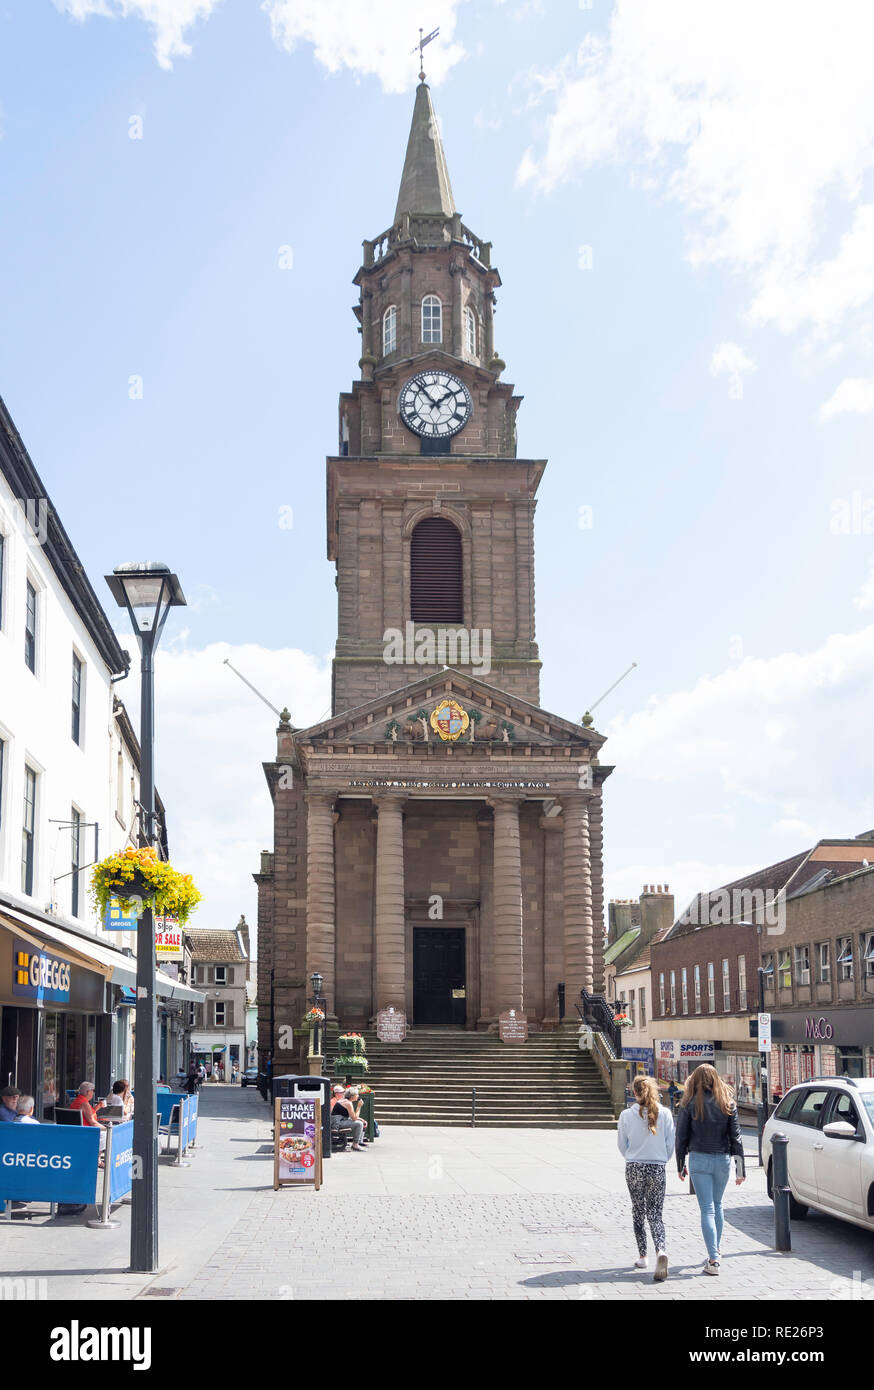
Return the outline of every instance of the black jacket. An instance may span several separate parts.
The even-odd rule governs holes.
[[[704,1095],[704,1114],[700,1120],[696,1118],[694,1100],[687,1106],[680,1106],[676,1120],[675,1149],[678,1171],[682,1174],[688,1153],[728,1154],[736,1157],[738,1177],[745,1176],[743,1146],[736,1106],[727,1116],[709,1093]]]

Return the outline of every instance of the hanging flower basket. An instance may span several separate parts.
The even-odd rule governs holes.
[[[325,1016],[324,1012],[321,1008],[313,1007],[303,1016],[303,1023],[307,1025],[313,1026],[318,1023],[324,1022]]]
[[[349,1032],[338,1035],[338,1046],[343,1053],[355,1059],[363,1057],[366,1052],[366,1044],[361,1034],[356,1032]]]
[[[631,1021],[626,1014],[615,1014],[613,1022],[621,1028],[628,1028],[632,1026]]]
[[[91,878],[92,896],[101,918],[113,899],[132,901],[135,916],[142,908],[151,907],[157,915],[174,918],[183,926],[202,899],[190,875],[180,873],[167,862],[159,860],[155,849],[151,847],[129,848],[108,857],[95,866]]]
[[[366,1057],[358,1055],[348,1056],[336,1056],[334,1067],[336,1072],[350,1075],[365,1074],[369,1069],[369,1063]]]

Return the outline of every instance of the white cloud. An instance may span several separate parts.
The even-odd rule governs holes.
[[[405,92],[418,79],[418,54],[412,53],[417,41],[416,14],[407,0],[326,0],[263,0],[262,8],[268,14],[274,39],[290,52],[303,43],[313,44],[316,59],[332,74],[346,68],[362,76],[376,75],[386,92]],[[464,48],[453,40],[457,11],[462,0],[431,0],[427,12],[427,31],[440,27],[440,37],[424,50],[424,62],[429,81],[441,81],[464,55]]]
[[[57,9],[80,21],[95,15],[107,17],[136,17],[151,26],[155,34],[155,54],[160,67],[170,70],[173,57],[190,55],[191,48],[185,39],[186,32],[200,20],[208,18],[220,0],[53,0]]]
[[[710,365],[711,375],[716,376],[726,373],[736,375],[749,371],[756,371],[756,365],[740,347],[737,343],[728,341],[719,344],[712,354]]]
[[[765,805],[775,804],[781,814],[821,822],[826,814],[841,819],[829,833],[848,833],[854,823],[871,819],[870,760],[860,757],[858,732],[869,724],[869,694],[874,676],[874,628],[873,624],[855,633],[831,635],[820,647],[805,653],[784,652],[767,658],[748,658],[715,676],[704,676],[692,687],[653,700],[646,710],[614,720],[608,727],[610,761],[645,780],[685,787],[689,803],[707,809],[724,801],[725,792]],[[818,755],[814,740],[828,730],[829,758]],[[836,765],[842,768],[840,781],[833,779]]]
[[[870,378],[846,378],[839,385],[831,397],[820,407],[819,420],[825,421],[838,414],[845,413],[867,414],[874,410],[874,377]]]
[[[847,0],[830,11],[827,25],[817,0],[713,0],[705,6],[697,0],[616,0],[607,39],[589,37],[557,67],[533,75],[536,101],[550,104],[543,139],[523,155],[517,180],[548,190],[598,162],[627,163],[632,177],[643,171],[688,212],[689,257],[694,264],[721,263],[750,271],[757,291],[752,311],[757,322],[773,322],[787,331],[807,319],[830,325],[874,294],[869,207],[859,205],[863,177],[874,165],[874,86],[870,79],[870,53],[874,35],[874,11],[867,0]],[[830,229],[842,239],[835,259],[816,261],[827,201]]]
[[[874,562],[872,562],[868,576],[862,588],[854,598],[854,603],[857,609],[861,611],[866,611],[874,608]]]
[[[278,710],[287,704],[296,726],[307,726],[326,714],[330,705],[330,662],[293,649],[271,651],[256,645],[212,644],[202,649],[191,649],[178,639],[157,652],[156,665],[156,785],[166,806],[171,860],[186,872],[191,872],[204,897],[193,926],[232,926],[244,910],[251,925],[256,921],[256,894],[251,875],[258,871],[260,850],[273,848],[272,802],[261,764],[275,759],[277,718],[224,663],[226,657]],[[138,728],[138,678],[136,661],[132,678],[116,688]],[[130,636],[119,635],[124,645],[130,646]]]
[[[790,817],[785,817],[776,822],[774,828],[777,832],[790,834],[801,844],[813,844],[820,838],[815,828],[802,820]]]

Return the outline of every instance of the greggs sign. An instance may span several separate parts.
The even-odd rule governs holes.
[[[71,976],[71,963],[19,939],[14,939],[13,947],[12,993],[16,995],[32,999],[68,1003],[70,998]]]

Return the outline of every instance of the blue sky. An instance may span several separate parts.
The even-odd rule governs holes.
[[[326,713],[337,601],[324,536],[324,456],[336,450],[336,397],[356,376],[360,343],[351,311],[361,243],[391,223],[412,107],[417,25],[443,30],[425,54],[457,203],[468,225],[489,240],[502,277],[495,340],[523,402],[519,417],[519,454],[550,459],[537,510],[537,595],[543,706],[575,718],[634,660],[639,666],[596,712],[616,771],[607,786],[606,857],[609,893],[624,897],[666,880],[684,897],[827,836],[860,832],[874,825],[870,740],[874,637],[874,334],[874,98],[867,69],[874,20],[866,3],[847,0],[824,33],[818,5],[680,0],[431,1],[422,11],[396,0],[0,0],[0,388],[94,584],[121,559],[161,558],[178,570],[191,605],[167,634],[159,668],[158,781],[169,810],[173,854],[203,882],[202,926],[256,916],[251,873],[271,839],[270,802],[258,763],[272,755],[274,718],[221,663],[227,657],[301,724]]]

